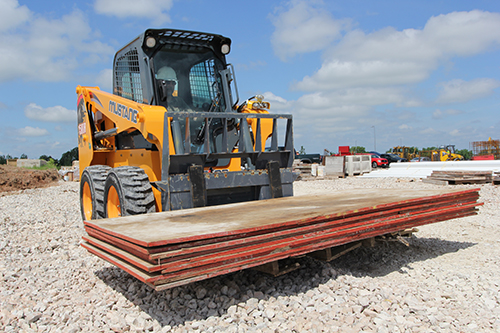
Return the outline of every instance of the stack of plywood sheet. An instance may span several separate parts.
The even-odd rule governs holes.
[[[500,172],[494,172],[492,181],[493,185],[500,185]]]
[[[492,183],[493,179],[493,171],[433,171],[430,176],[422,180],[423,182],[430,183],[438,185],[444,185],[467,184],[477,184]]]
[[[438,190],[402,190],[360,189],[328,195],[300,196],[184,210],[88,221],[83,222],[88,235],[84,236],[82,244],[87,250],[124,270],[157,290],[165,289],[244,269],[271,263],[281,259],[298,256],[395,232],[417,226],[476,214],[478,203],[478,189],[462,191]]]

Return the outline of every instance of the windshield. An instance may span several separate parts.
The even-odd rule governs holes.
[[[224,69],[222,62],[215,57],[211,50],[204,48],[197,48],[189,51],[179,50],[179,46],[166,45],[154,56],[155,84],[158,94],[158,104],[164,106],[170,111],[198,111],[221,112],[225,110],[219,71]]]
[[[166,107],[169,112],[224,112],[226,108],[221,79],[220,71],[224,69],[224,65],[213,53],[209,48],[197,48],[189,51],[183,50],[186,46],[166,45],[154,56],[155,83],[158,99],[158,105]],[[193,117],[188,120],[191,146],[190,153],[201,153],[205,151],[205,144],[210,145],[210,152],[219,152],[222,144],[222,124],[219,118],[210,119],[209,143],[205,143],[205,131],[204,118]],[[172,129],[174,144],[176,148],[176,154],[184,154],[184,149],[186,122],[184,118],[172,123]],[[229,163],[229,159],[212,160],[212,166],[224,166]],[[236,129],[233,125],[230,131],[230,138],[237,138]],[[230,139],[230,147],[235,144],[234,139]]]

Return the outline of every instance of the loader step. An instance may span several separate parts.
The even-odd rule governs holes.
[[[481,205],[478,201],[478,189],[462,191],[438,190],[414,190],[410,191],[396,190],[364,189],[328,195],[287,197],[275,199],[160,213],[88,221],[84,222],[88,236],[84,236],[82,245],[92,253],[123,269],[155,289],[160,290],[252,267],[276,268],[272,263],[279,260],[326,250],[320,257],[324,260],[332,260],[337,254],[326,249],[361,241],[422,225],[476,214],[476,207]],[[355,245],[346,245],[346,251]]]

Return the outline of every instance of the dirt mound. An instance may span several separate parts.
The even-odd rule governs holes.
[[[15,166],[0,165],[0,193],[34,188],[44,187],[53,185],[59,181],[60,177],[56,169],[42,170],[38,170],[15,167]]]

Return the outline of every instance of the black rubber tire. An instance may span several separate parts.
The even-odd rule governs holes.
[[[372,162],[372,168],[377,168],[377,163],[376,162]]]
[[[104,216],[109,218],[108,209],[110,189],[114,187],[118,197],[121,216],[126,216],[152,213],[156,212],[155,199],[149,179],[144,170],[138,167],[126,166],[111,169],[108,174],[104,188]]]
[[[82,217],[83,220],[96,219],[104,218],[104,188],[107,175],[111,167],[103,165],[94,165],[86,168],[83,172],[80,181],[80,205]],[[89,187],[91,199],[91,215],[86,217],[85,210],[90,207],[84,207],[84,199],[83,197],[85,185]]]

